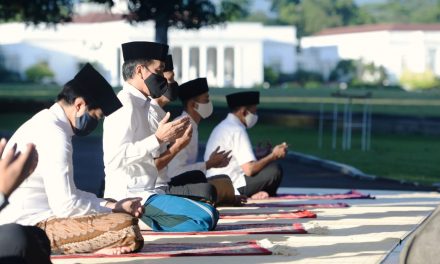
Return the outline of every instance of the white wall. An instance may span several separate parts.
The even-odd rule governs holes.
[[[420,31],[375,31],[371,32],[343,34],[305,37],[302,41],[302,45],[305,52],[301,57],[301,62],[310,61],[314,61],[305,64],[312,65],[322,72],[322,68],[316,65],[336,64],[338,60],[345,59],[361,59],[367,62],[374,62],[377,66],[381,65],[385,67],[392,83],[396,83],[405,68],[413,72],[422,72],[428,69],[428,58],[429,50],[433,50],[435,54],[433,61],[435,73],[440,76],[440,32]],[[338,50],[332,56],[328,57],[323,56],[325,50],[330,48]]]
[[[21,23],[0,24],[0,49],[9,62],[16,60],[15,66],[21,72],[41,60],[47,61],[56,75],[55,79],[58,83],[62,84],[71,79],[77,71],[79,63],[88,61],[98,63],[100,71],[112,85],[118,85],[123,82],[120,70],[123,61],[118,59],[118,55],[122,58],[120,47],[122,43],[132,41],[154,41],[154,24],[150,22],[131,25],[123,21],[100,23],[81,23],[58,25],[56,29],[43,27],[26,27]],[[184,65],[180,82],[188,81],[192,77],[206,77],[206,53],[208,48],[214,47],[217,52],[217,79],[209,80],[211,85],[221,87],[228,85],[224,75],[226,65],[224,59],[226,49],[233,49],[233,69],[233,79],[229,85],[237,87],[250,87],[262,83],[264,75],[263,64],[269,64],[275,60],[281,60],[281,69],[286,72],[293,72],[296,64],[295,49],[296,42],[294,28],[289,26],[281,27],[266,27],[258,23],[231,23],[229,24],[203,28],[199,30],[185,30],[169,29],[169,40],[170,48],[178,47],[182,49],[182,61]],[[192,46],[198,48],[200,61],[199,76],[189,76],[189,50]]]

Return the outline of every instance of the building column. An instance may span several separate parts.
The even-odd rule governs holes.
[[[189,79],[190,57],[189,59],[190,54],[190,50],[188,46],[184,45],[182,47],[182,66],[181,64],[182,69],[181,70],[182,74],[182,78],[181,82],[187,82]]]
[[[224,57],[224,47],[222,46],[216,46],[217,54],[217,86],[223,88],[224,86],[224,73],[225,75],[224,62],[225,58]]]
[[[244,72],[242,70],[242,52],[241,47],[237,45],[238,46],[234,46],[234,79],[233,83],[234,87],[242,87],[243,85],[243,78],[245,78],[245,76],[243,76]]]
[[[199,49],[199,77],[206,77],[207,71],[207,50],[206,46],[200,46]]]

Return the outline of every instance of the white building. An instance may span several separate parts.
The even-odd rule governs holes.
[[[340,59],[361,59],[366,62],[373,62],[378,66],[383,65],[387,71],[390,81],[394,83],[398,81],[400,76],[404,70],[419,73],[429,70],[440,76],[440,24],[379,24],[375,25],[367,25],[337,28],[326,29],[313,36],[302,38],[303,53],[300,60],[300,66],[305,69],[317,71],[322,73],[327,76]]]
[[[122,56],[120,47],[121,43],[132,41],[154,41],[154,24],[149,22],[132,25],[122,20],[121,15],[99,14],[89,14],[77,18],[71,23],[57,25],[56,29],[48,28],[43,25],[36,28],[32,26],[28,27],[21,23],[0,24],[0,62],[8,69],[22,73],[29,67],[40,61],[46,61],[54,72],[56,82],[62,84],[71,79],[78,70],[81,63],[92,62],[99,66],[100,71],[112,85],[120,85],[123,81],[121,75]],[[185,30],[169,29],[169,36],[170,51],[173,55],[176,78],[179,82],[184,82],[197,77],[207,77],[210,85],[220,87],[250,87],[263,83],[264,66],[270,66],[278,68],[281,72],[294,72],[296,68],[296,35],[294,27],[288,26],[264,26],[258,23],[229,23],[197,30]]]

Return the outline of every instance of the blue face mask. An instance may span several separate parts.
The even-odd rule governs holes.
[[[80,116],[75,118],[75,127],[73,127],[73,131],[75,135],[80,136],[86,136],[89,134],[94,130],[95,130],[98,124],[98,120],[93,117],[86,111],[83,115]]]

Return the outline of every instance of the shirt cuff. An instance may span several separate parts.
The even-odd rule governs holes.
[[[206,162],[201,162],[198,164],[200,164],[199,168],[201,172],[202,171],[206,176],[207,169],[206,171]]]
[[[148,151],[146,152],[152,153],[157,150],[160,146],[159,142],[155,135],[156,134],[154,134],[150,136],[141,141],[142,148],[143,148]]]
[[[108,213],[112,212],[112,209],[107,207],[106,208],[106,204],[108,203],[108,201],[104,199],[100,199],[101,201],[100,200],[99,204],[101,208],[100,212],[104,213],[106,212],[110,212]]]

